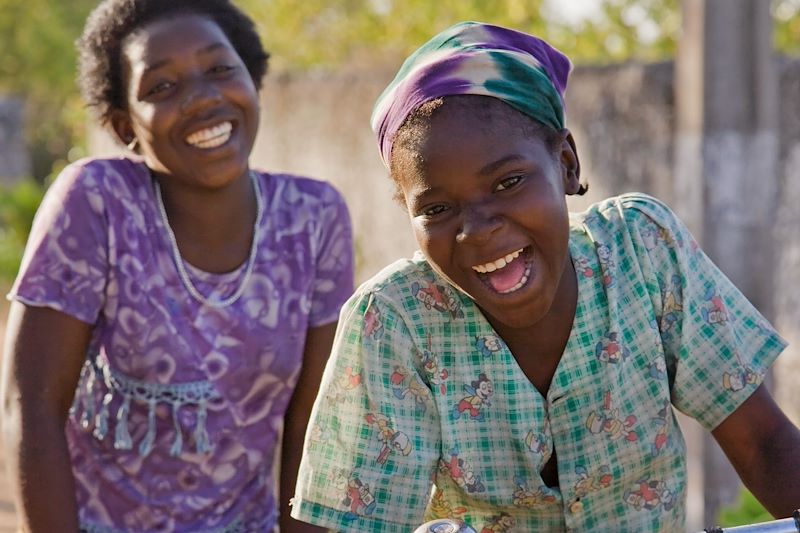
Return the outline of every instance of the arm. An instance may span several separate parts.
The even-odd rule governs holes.
[[[300,533],[325,532],[325,529],[298,521],[290,517],[289,501],[294,494],[298,470],[301,459],[305,433],[308,423],[311,409],[320,385],[321,377],[330,352],[337,324],[337,322],[309,329],[304,350],[302,367],[298,382],[285,416],[281,457],[280,480],[280,530],[284,533]]]
[[[800,437],[800,432],[776,404],[766,388],[762,384],[745,402],[711,432],[722,448],[747,487],[774,517],[789,517],[795,509],[800,508]]]
[[[2,429],[5,454],[22,530],[28,532],[78,532],[78,522],[74,482],[64,429],[68,412],[85,358],[85,352],[91,329],[89,325],[63,313],[48,308],[32,307],[13,301],[8,318],[2,365]]]

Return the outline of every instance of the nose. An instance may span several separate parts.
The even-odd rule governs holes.
[[[218,89],[212,84],[204,80],[195,80],[187,85],[181,105],[181,111],[183,114],[190,115],[216,105],[222,100],[222,96]]]
[[[455,240],[460,244],[482,244],[488,242],[492,237],[494,233],[500,229],[503,223],[502,218],[498,213],[494,212],[486,205],[473,205],[464,206],[461,211],[461,226]]]

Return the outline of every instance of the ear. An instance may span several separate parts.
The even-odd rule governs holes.
[[[129,115],[127,112],[121,109],[114,109],[111,113],[109,119],[110,124],[119,141],[124,145],[128,145],[135,140],[135,135]]]
[[[561,130],[562,139],[560,149],[560,160],[562,167],[565,190],[566,194],[573,195],[579,193],[582,186],[580,182],[580,163],[574,138],[568,129]]]

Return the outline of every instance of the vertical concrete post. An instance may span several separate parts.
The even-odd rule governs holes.
[[[31,173],[31,163],[26,146],[24,134],[24,102],[19,98],[0,94],[0,186],[13,184],[23,177],[29,177]]]
[[[778,73],[771,40],[772,25],[768,2],[761,0],[682,0],[683,30],[676,65],[676,209],[687,222],[707,253],[768,319],[773,314],[772,261],[773,254],[772,221],[777,208],[778,128]],[[739,490],[738,478],[712,437],[703,439],[703,480],[706,524],[713,525],[720,506],[733,502]]]

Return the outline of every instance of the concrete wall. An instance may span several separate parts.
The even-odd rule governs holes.
[[[16,182],[19,178],[30,175],[31,170],[30,161],[25,142],[24,134],[23,103],[21,99],[8,96],[0,96],[0,185]]]
[[[800,424],[800,396],[797,392],[797,382],[800,377],[800,230],[800,150],[800,64],[800,60],[786,61],[781,65],[780,92],[780,208],[773,216],[774,220],[776,249],[775,296],[774,304],[776,310],[775,323],[778,329],[790,343],[786,353],[779,359],[776,368],[776,398],[796,423]]]

